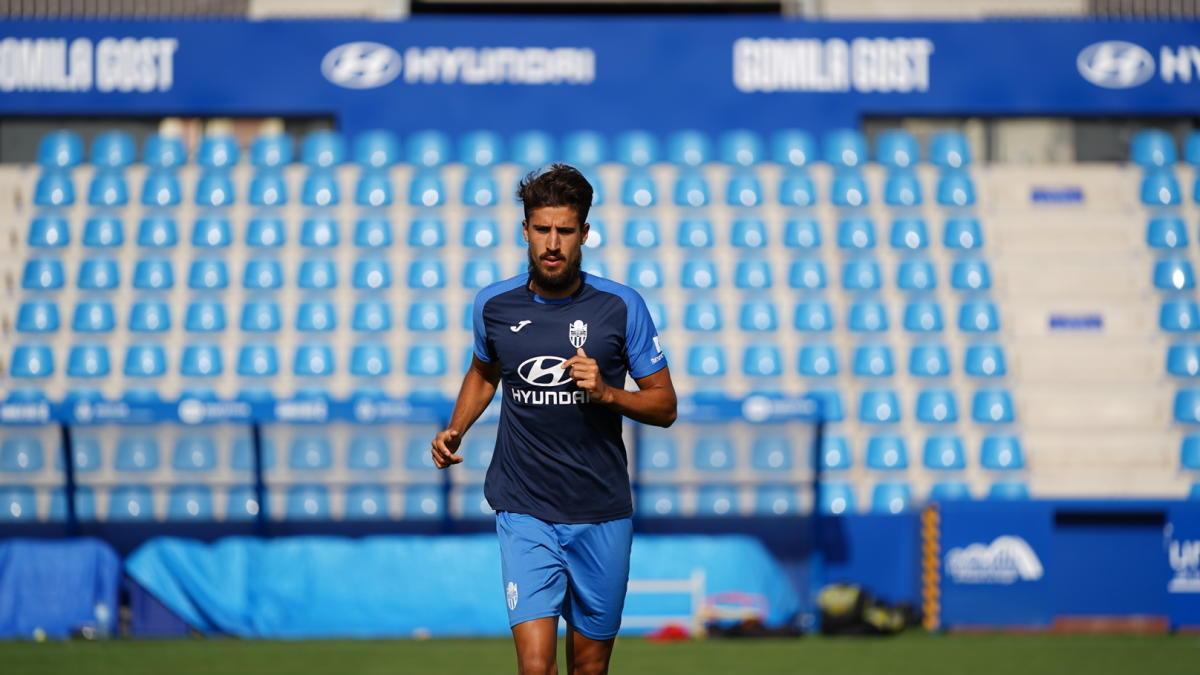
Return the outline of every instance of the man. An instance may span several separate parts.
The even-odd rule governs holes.
[[[486,476],[485,495],[497,515],[505,596],[521,675],[556,673],[556,640],[559,615],[567,619],[567,666],[572,675],[606,674],[626,594],[632,533],[632,504],[625,450],[621,434],[623,415],[646,424],[669,427],[676,418],[676,396],[658,338],[642,297],[626,286],[581,272],[582,246],[588,235],[587,216],[594,191],[578,170],[556,163],[543,172],[527,174],[517,190],[524,207],[523,236],[528,245],[529,272],[481,289],[474,304],[474,355],[447,428],[432,441],[433,462],[441,469],[463,461],[456,453],[464,435],[492,399],[502,378],[504,393],[495,451]],[[627,372],[640,388],[632,393],[623,389]]]

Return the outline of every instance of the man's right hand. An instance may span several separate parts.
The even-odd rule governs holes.
[[[461,441],[461,435],[457,429],[447,429],[437,433],[431,444],[431,450],[433,462],[438,469],[443,469],[462,462],[463,458],[457,454]]]

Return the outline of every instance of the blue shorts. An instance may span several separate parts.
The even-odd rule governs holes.
[[[604,640],[614,637],[619,629],[627,588],[632,537],[632,520],[628,518],[592,524],[558,524],[546,522],[529,515],[502,511],[497,514],[497,531],[500,545],[504,590],[510,626],[540,618],[563,616],[570,627],[591,640]]]

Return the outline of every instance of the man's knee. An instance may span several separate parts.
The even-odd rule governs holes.
[[[557,669],[555,655],[530,654],[532,655],[521,655],[518,662],[520,675],[557,675]]]
[[[571,675],[606,675],[608,671],[608,659],[606,654],[582,655],[576,654],[572,662]]]

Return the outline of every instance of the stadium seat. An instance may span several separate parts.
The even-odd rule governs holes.
[[[593,131],[578,131],[565,135],[563,143],[563,157],[565,162],[575,167],[593,167],[604,162],[608,161],[607,144],[603,135]]]
[[[196,162],[202,167],[212,169],[227,169],[237,164],[239,157],[239,148],[236,140],[232,135],[218,134],[210,134],[202,137],[196,156]]]
[[[444,266],[440,260],[417,260],[410,263],[408,278],[408,287],[415,289],[440,289],[446,286],[446,276]]]
[[[225,331],[226,316],[223,304],[211,301],[192,302],[188,307],[185,318],[185,330],[189,332],[200,332],[213,333]]]
[[[928,247],[928,235],[925,221],[919,217],[904,217],[893,220],[889,239],[891,247],[904,250],[919,250]]]
[[[95,489],[89,486],[83,486],[76,489],[75,496],[76,514],[78,519],[82,521],[91,521],[96,519],[96,502]],[[51,494],[50,505],[48,517],[50,521],[61,522],[67,519],[67,505],[63,488],[59,487],[53,490]]]
[[[759,435],[754,438],[751,447],[751,467],[758,471],[765,472],[772,472],[789,471],[796,467],[795,453],[788,435]]]
[[[818,492],[819,505],[821,513],[827,515],[842,515],[854,513],[857,509],[853,488],[851,484],[842,482],[825,482],[820,485]]]
[[[395,134],[387,130],[377,129],[363,132],[356,137],[353,146],[353,159],[355,163],[374,169],[385,169],[389,168],[400,160],[400,144]]]
[[[1028,486],[1025,483],[1016,481],[1001,481],[991,485],[987,496],[989,500],[1021,500],[1030,498]]]
[[[624,246],[637,249],[654,248],[658,247],[661,239],[658,222],[650,218],[632,218],[626,222],[624,232]]]
[[[486,217],[474,217],[468,219],[464,224],[462,245],[468,248],[493,248],[499,243],[499,235],[498,226],[494,219]]]
[[[872,436],[867,442],[866,466],[871,469],[878,470],[903,470],[908,468],[908,459],[907,446],[903,437],[896,435]]]
[[[955,424],[958,420],[958,410],[955,396],[951,390],[942,388],[928,389],[919,392],[916,401],[916,419],[923,424]]]
[[[110,362],[107,348],[100,345],[89,344],[72,346],[68,355],[67,376],[75,378],[97,378],[107,376],[110,372]]]
[[[677,244],[680,248],[711,248],[714,244],[713,227],[711,221],[705,218],[684,218],[679,225]]]
[[[379,290],[392,287],[391,266],[384,259],[369,258],[359,260],[355,263],[352,273],[352,284],[355,289],[370,290]]]
[[[736,460],[733,443],[728,437],[718,434],[716,435],[708,435],[700,438],[693,449],[693,467],[698,470],[712,472],[725,472],[732,471],[736,466]]]
[[[717,302],[705,301],[695,301],[687,303],[684,310],[684,326],[687,331],[718,331],[722,329],[722,322],[720,306]]]
[[[466,165],[473,167],[488,167],[505,161],[505,157],[502,138],[494,132],[481,130],[467,133],[460,138],[458,157],[459,161]]]
[[[972,344],[967,347],[964,358],[964,371],[968,375],[975,377],[1001,377],[1007,373],[1005,356],[1002,347],[997,344]]]
[[[347,458],[347,469],[359,471],[372,471],[385,470],[390,467],[390,450],[386,436],[382,434],[369,433],[354,436],[350,441]]]
[[[352,320],[352,330],[359,332],[385,332],[391,330],[392,324],[390,306],[386,303],[378,301],[366,301],[355,304]]]
[[[153,496],[149,487],[137,485],[118,485],[111,489],[109,496],[109,505],[107,517],[109,521],[137,521],[154,520],[155,514]]]
[[[83,144],[82,139],[77,133],[65,129],[61,129],[49,133],[42,137],[38,145],[37,162],[41,167],[64,169],[69,169],[79,165],[83,160]]]
[[[198,206],[215,208],[226,207],[234,203],[235,199],[235,187],[229,174],[220,170],[209,170],[201,174],[196,185],[194,204]]]
[[[836,167],[859,167],[867,162],[868,156],[866,140],[858,131],[851,129],[838,129],[825,134],[823,141],[825,161]]]
[[[959,260],[954,263],[951,270],[951,285],[955,290],[970,291],[986,290],[991,288],[991,278],[989,268],[984,261],[976,259],[968,259],[966,260]]]
[[[1189,424],[1200,423],[1200,390],[1192,389],[1185,389],[1176,392],[1173,406],[1174,412],[1174,417],[1176,421]]]
[[[865,291],[878,290],[882,284],[880,266],[874,259],[857,259],[844,262],[842,270],[842,287],[847,290],[854,291]]]
[[[309,290],[326,290],[336,288],[338,282],[336,266],[333,261],[325,258],[314,258],[301,261],[297,274],[297,285],[300,289]]]
[[[649,207],[654,205],[658,202],[656,186],[650,174],[639,170],[632,170],[626,173],[621,186],[621,201],[623,205],[633,207]]]
[[[827,287],[827,277],[824,263],[818,259],[801,259],[792,262],[789,268],[789,286],[794,289],[821,290]]]
[[[857,170],[842,169],[835,172],[831,185],[831,193],[830,200],[836,207],[856,207],[865,206],[870,203],[868,187],[864,178]]]
[[[1200,164],[1200,133],[1192,131],[1186,138],[1184,145],[1184,160],[1189,164],[1195,166]]]
[[[404,518],[409,519],[427,519],[441,517],[445,509],[441,485],[413,485],[405,488],[403,499],[404,505]],[[429,455],[428,448],[425,448],[425,455]]]
[[[903,320],[904,329],[909,332],[918,333],[936,333],[943,331],[943,323],[940,305],[936,301],[928,300],[921,300],[906,303]]]
[[[683,167],[698,167],[713,160],[710,140],[703,132],[692,130],[683,130],[673,133],[667,140],[667,161]]]
[[[720,516],[735,515],[739,513],[739,495],[736,487],[731,485],[701,485],[697,492],[696,513],[700,516]]]
[[[677,178],[673,191],[673,201],[676,206],[689,207],[700,207],[707,206],[710,202],[710,192],[707,182],[702,175],[695,173],[683,173]]]
[[[852,303],[847,320],[847,326],[851,332],[886,332],[890,325],[886,308],[881,302],[873,300],[865,300]]]
[[[406,363],[406,373],[411,376],[440,376],[445,375],[447,369],[445,351],[440,345],[423,344],[411,346],[408,351]]]
[[[305,178],[301,190],[301,203],[306,206],[323,207],[337,206],[340,202],[340,190],[335,174],[328,169],[312,168]]]
[[[839,471],[851,468],[853,461],[848,441],[844,436],[836,435],[825,435],[822,439],[820,462],[823,470]]]
[[[34,205],[48,207],[71,206],[75,201],[75,193],[74,184],[70,175],[64,171],[51,169],[45,169],[36,181],[34,195]]]
[[[232,521],[240,521],[253,520],[259,517],[261,507],[258,501],[253,486],[236,486],[229,488],[227,494],[227,505],[225,515],[226,519]]]
[[[165,351],[161,345],[155,344],[137,344],[127,347],[123,373],[128,377],[160,377],[165,375],[167,367]]]
[[[642,484],[637,491],[636,508],[638,515],[649,517],[668,517],[680,515],[682,509],[681,498],[678,487],[673,485],[648,485]]]
[[[370,377],[383,376],[391,373],[391,361],[389,351],[385,346],[369,344],[371,345],[356,345],[351,352],[350,363],[350,371],[353,376]]]
[[[311,248],[325,248],[337,246],[340,238],[338,224],[333,217],[319,215],[304,219],[301,224],[300,244],[304,247]]]
[[[27,436],[6,437],[0,447],[0,472],[7,473],[18,473],[37,472],[41,470],[45,463],[45,455],[41,442],[38,437],[33,435]]]
[[[91,163],[97,167],[110,169],[127,167],[135,161],[136,155],[133,139],[128,133],[121,131],[106,131],[95,136],[91,144],[90,159]]]
[[[738,207],[754,207],[762,205],[764,199],[764,195],[761,183],[753,173],[745,172],[736,172],[730,178],[726,187],[726,205]]]
[[[232,242],[231,226],[228,218],[221,216],[201,216],[194,223],[191,241],[193,247],[200,248],[227,248]]]
[[[941,435],[927,438],[923,447],[923,464],[927,469],[942,470],[962,470],[966,468],[966,460],[964,447],[961,438],[957,436]]]
[[[159,448],[156,438],[151,434],[144,435],[124,435],[117,440],[114,467],[118,472],[129,472],[133,473],[155,471],[159,466]]]
[[[167,516],[168,520],[211,520],[214,514],[211,487],[204,485],[178,485],[171,488],[168,495]]]
[[[821,388],[809,390],[806,395],[808,399],[817,405],[817,411],[826,422],[840,422],[845,420],[845,410],[840,392],[836,389]]]
[[[1180,468],[1191,471],[1200,470],[1200,436],[1188,435],[1182,440],[1180,448]]]
[[[1002,470],[1018,470],[1024,468],[1025,462],[1021,444],[1018,438],[1014,436],[988,436],[983,439],[981,446],[981,466],[986,469],[995,471]]]
[[[906,168],[916,165],[919,159],[919,151],[917,141],[911,133],[902,129],[890,129],[879,134],[875,142],[875,156],[878,163],[891,168]]]
[[[1167,373],[1179,377],[1194,377],[1200,374],[1200,345],[1194,344],[1176,344],[1170,346],[1167,353],[1166,364]]]
[[[863,377],[891,377],[894,372],[892,353],[891,348],[886,345],[861,345],[854,350],[853,371],[856,376]]]
[[[320,344],[302,344],[296,348],[293,361],[293,373],[298,376],[307,377],[327,377],[335,372],[335,363],[332,350],[328,345]]]
[[[346,153],[345,142],[341,134],[330,130],[319,130],[308,133],[302,140],[300,158],[301,162],[309,167],[322,168],[332,168],[344,162]]]
[[[967,483],[963,481],[939,481],[932,484],[928,497],[930,501],[954,501],[967,500],[971,499],[970,489]]]
[[[831,309],[828,303],[822,300],[816,300],[798,303],[795,309],[793,326],[800,331],[827,332],[832,330],[834,323]]]
[[[173,169],[183,165],[187,162],[187,152],[182,138],[175,136],[166,136],[159,134],[153,134],[146,139],[143,149],[143,162],[153,169]]]
[[[813,249],[820,248],[822,240],[820,232],[820,224],[814,219],[808,218],[786,220],[784,231],[784,245],[790,248]]]
[[[934,290],[937,285],[935,270],[931,262],[924,259],[910,259],[901,261],[897,267],[896,286],[903,291],[927,291]]]
[[[389,517],[388,495],[386,486],[379,484],[358,484],[347,487],[345,497],[345,519],[379,519]]]
[[[145,206],[170,207],[178,206],[182,201],[182,190],[178,179],[173,171],[162,169],[147,171],[143,184],[141,194],[141,204]]]
[[[223,373],[221,351],[214,345],[188,345],[183,348],[180,364],[180,374],[186,377],[204,377],[217,376]]]
[[[72,321],[72,331],[86,333],[105,333],[112,332],[115,326],[115,314],[112,304],[106,301],[82,301],[76,305]]]
[[[324,485],[314,484],[298,484],[288,488],[286,498],[286,516],[290,519],[327,519],[330,515],[330,504],[328,488]]]
[[[1014,422],[1015,414],[1012,398],[1007,390],[999,389],[981,389],[973,394],[972,405],[972,418],[976,423],[995,424],[1005,424]]]
[[[408,163],[425,169],[437,167],[450,161],[451,157],[449,140],[442,132],[431,130],[417,132],[408,137],[404,145]]]
[[[18,332],[27,333],[52,333],[57,331],[60,325],[58,305],[52,302],[44,301],[31,301],[22,303],[19,307],[15,327]]]
[[[355,225],[354,244],[359,247],[366,248],[383,248],[390,247],[393,243],[392,225],[388,219],[381,217],[366,217],[358,220]],[[468,224],[475,221],[471,220]]]
[[[39,248],[59,248],[67,246],[70,242],[70,229],[66,218],[56,214],[38,214],[31,222],[27,239],[27,243],[30,247]]]
[[[761,290],[770,289],[773,285],[770,264],[765,260],[739,260],[736,265],[734,275],[735,287],[739,289],[746,289]]]
[[[944,168],[956,169],[967,166],[972,162],[972,155],[968,141],[962,132],[948,130],[936,133],[930,138],[929,151],[929,161],[936,166]]]
[[[943,243],[945,247],[954,250],[973,250],[981,247],[984,242],[980,225],[977,219],[973,217],[954,217],[948,219],[945,224],[945,231]]]
[[[860,398],[859,413],[859,421],[869,424],[885,424],[898,423],[902,418],[899,399],[895,391],[890,389],[868,389],[863,392]]]
[[[884,187],[884,201],[886,205],[896,207],[909,207],[918,206],[923,203],[923,194],[920,181],[914,171],[901,169],[893,169],[887,176]]]
[[[486,259],[473,259],[467,261],[464,266],[461,284],[466,289],[480,289],[494,283],[500,279],[500,269],[497,261]]]
[[[705,259],[695,259],[685,261],[682,267],[682,275],[681,284],[682,288],[690,290],[711,289],[718,287],[718,279],[716,267],[713,261]]]
[[[245,376],[270,377],[278,375],[278,357],[274,346],[263,344],[249,344],[241,347],[238,357],[237,370],[238,375]]]
[[[1000,326],[999,317],[994,304],[986,300],[964,302],[961,306],[959,314],[958,327],[960,331],[971,333],[989,333],[998,331]]]
[[[333,452],[329,439],[319,433],[295,437],[289,445],[288,458],[288,467],[294,470],[305,471],[316,471],[330,469],[333,464]]]
[[[794,171],[784,175],[780,182],[779,193],[780,203],[785,206],[802,207],[808,207],[814,205],[817,201],[817,192],[811,176],[802,172]]]
[[[294,154],[293,143],[291,137],[284,133],[268,133],[257,136],[251,143],[250,150],[250,164],[256,168],[275,169],[281,169],[292,162]]]
[[[445,203],[446,191],[441,179],[436,173],[415,173],[410,183],[408,202],[410,206],[438,207]]]
[[[766,160],[762,140],[757,133],[747,130],[740,129],[723,132],[719,140],[719,157],[722,162],[734,166],[749,167]]]
[[[733,221],[732,234],[732,243],[735,248],[762,248],[768,245],[768,237],[766,225],[760,218],[739,218]]]
[[[1132,161],[1139,166],[1160,168],[1173,166],[1178,160],[1174,139],[1170,133],[1160,129],[1142,129],[1135,133],[1131,139],[1130,152]]]
[[[1148,169],[1143,175],[1140,190],[1140,199],[1142,204],[1149,206],[1175,206],[1180,204],[1182,200],[1180,185],[1173,172],[1169,169]]]
[[[824,344],[813,344],[802,346],[798,354],[797,367],[798,371],[801,375],[815,377],[829,377],[836,376],[839,371],[837,352],[832,346]]]
[[[939,177],[936,190],[937,202],[940,206],[963,207],[974,205],[976,200],[974,183],[967,171],[951,170],[945,170]]]
[[[447,325],[445,307],[441,302],[433,301],[416,301],[411,304],[406,327],[411,331],[440,331],[445,330]]]
[[[498,202],[498,190],[494,178],[488,173],[480,170],[468,175],[465,179],[462,190],[462,202],[465,206],[485,208],[495,206]]]
[[[742,373],[747,376],[766,377],[775,377],[783,374],[782,356],[778,347],[774,345],[760,344],[745,346],[742,362]]]
[[[33,487],[20,485],[1,485],[0,490],[0,522],[32,521],[38,519],[36,495]]]
[[[288,200],[287,186],[280,172],[269,169],[264,169],[255,174],[251,181],[248,191],[248,199],[250,204],[254,206],[264,206],[271,207],[286,204]]]
[[[726,374],[726,362],[723,348],[717,345],[705,344],[703,345],[694,345],[689,348],[687,356],[687,369],[689,375],[700,377],[718,377]]]
[[[785,129],[775,132],[771,139],[772,159],[777,164],[794,167],[803,167],[819,159],[816,149],[815,141],[808,132],[794,129]]]
[[[774,303],[763,300],[752,300],[742,304],[739,313],[739,328],[744,331],[773,331],[777,329],[778,322]]]
[[[775,515],[780,516],[797,514],[800,509],[795,487],[786,485],[761,485],[756,488],[754,498],[754,512],[758,515]]]
[[[417,248],[443,248],[446,244],[446,235],[445,226],[440,218],[422,217],[413,220],[410,225],[407,242],[410,247]]]
[[[1195,288],[1195,277],[1191,263],[1184,259],[1158,260],[1154,266],[1152,278],[1154,287],[1160,290],[1187,290]]]
[[[1200,310],[1194,300],[1169,300],[1161,304],[1159,318],[1159,327],[1166,332],[1194,332],[1200,329]]]
[[[511,161],[526,169],[533,169],[547,165],[557,156],[555,144],[553,137],[542,131],[531,130],[517,134],[513,139],[511,145]]]
[[[263,258],[255,258],[247,261],[244,267],[243,278],[243,288],[251,290],[273,290],[281,288],[283,284],[283,271],[279,261],[275,259]]]
[[[140,221],[137,239],[138,246],[155,248],[174,247],[178,242],[178,228],[173,217],[165,216],[147,216]]]
[[[66,281],[62,263],[59,259],[33,258],[26,261],[22,276],[22,288],[26,290],[35,290],[44,291],[61,289]]]
[[[615,158],[617,162],[630,166],[639,167],[644,167],[659,161],[659,146],[657,138],[645,131],[629,131],[619,134],[616,140],[616,151]]]
[[[335,330],[337,326],[336,312],[332,303],[327,301],[304,301],[299,304],[297,308],[295,327],[299,332],[326,332]]]
[[[88,204],[92,206],[107,207],[116,207],[128,204],[129,196],[128,185],[122,173],[115,169],[103,169],[97,171],[93,176],[88,189]]]
[[[272,301],[253,301],[244,303],[241,315],[240,328],[243,332],[278,332],[282,324],[279,305]]]
[[[174,470],[186,472],[203,472],[215,470],[217,463],[217,447],[212,436],[199,432],[190,432],[176,440],[173,450],[171,466]]]
[[[872,491],[871,511],[875,513],[883,513],[898,514],[904,512],[910,507],[912,499],[911,488],[907,483],[897,482],[883,482],[875,485]]]
[[[663,272],[657,260],[634,260],[629,263],[627,274],[627,284],[635,289],[643,290],[657,289],[663,287]]]
[[[873,249],[876,243],[874,222],[866,216],[841,219],[838,223],[837,243],[839,248],[846,249]]]

